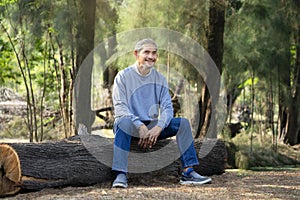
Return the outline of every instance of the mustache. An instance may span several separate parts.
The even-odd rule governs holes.
[[[154,58],[147,58],[143,60],[147,61],[156,61],[156,59]]]

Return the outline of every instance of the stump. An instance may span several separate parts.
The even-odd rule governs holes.
[[[79,186],[89,186],[113,180],[114,177],[111,170],[112,157],[113,153],[113,139],[103,138],[96,135],[86,135],[84,136],[75,136],[61,141],[38,143],[20,143],[0,144],[1,150],[1,154],[0,164],[2,176],[0,182],[0,195],[2,196],[19,193],[20,189],[22,191],[40,190],[44,188],[54,187]],[[220,174],[224,172],[225,168],[226,152],[225,145],[221,140],[209,141],[205,141],[196,140],[195,145],[197,152],[201,151],[206,144],[212,148],[205,157],[198,153],[200,164],[196,169],[200,174],[207,175]],[[179,158],[169,165],[157,171],[162,173],[175,176],[179,175],[181,168]],[[151,150],[141,150],[133,141],[131,151],[143,153],[146,151],[156,151],[174,139],[167,139],[160,141]],[[142,167],[143,163],[136,163]],[[142,177],[142,174],[136,174]]]

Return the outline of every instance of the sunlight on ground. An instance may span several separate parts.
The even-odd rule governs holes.
[[[8,139],[4,138],[2,139],[0,139],[0,143],[25,143],[29,142],[29,139],[14,139],[6,138]]]
[[[94,135],[98,135],[102,137],[110,138],[114,138],[114,134],[112,129],[100,129],[102,130],[98,130],[92,131],[93,136]]]

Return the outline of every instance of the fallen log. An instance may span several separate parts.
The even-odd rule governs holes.
[[[0,179],[0,196],[4,196],[18,193],[20,191],[40,190],[44,188],[72,186],[88,186],[113,180],[114,176],[111,170],[112,157],[113,153],[113,139],[105,138],[95,135],[82,135],[72,137],[61,141],[38,143],[18,143],[0,144],[0,162],[0,171],[2,179]],[[198,152],[203,150],[204,154],[198,153],[200,164],[195,170],[204,175],[222,174],[224,171],[226,156],[225,144],[219,140],[196,140],[195,145]],[[179,158],[175,159],[170,163],[161,168],[155,162],[149,163],[143,163],[138,159],[129,159],[129,162],[133,161],[141,169],[143,165],[153,165],[157,171],[178,177],[181,168]],[[144,152],[154,152],[166,147],[169,144],[175,141],[173,138],[160,141],[151,149],[141,150],[136,141],[132,143],[131,151],[139,154],[141,159],[145,158]],[[160,155],[156,153],[155,158],[161,159]],[[139,171],[135,176],[143,176]],[[3,153],[9,151],[13,153]]]

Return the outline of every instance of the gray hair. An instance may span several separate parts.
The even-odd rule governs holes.
[[[143,39],[137,42],[135,46],[134,50],[139,52],[140,51],[141,51],[145,44],[150,44],[154,45],[156,49],[158,48],[156,42],[153,40],[149,38],[145,38],[147,39]]]

